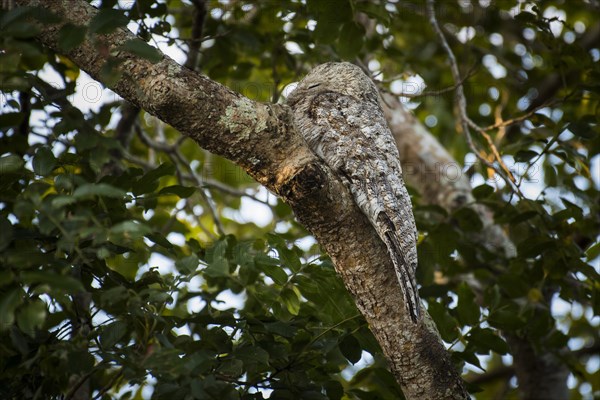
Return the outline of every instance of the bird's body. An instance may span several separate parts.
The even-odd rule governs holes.
[[[312,70],[298,85],[288,98],[288,103],[293,109],[296,128],[303,136],[311,150],[330,167],[349,188],[358,206],[367,217],[386,246],[393,262],[404,297],[406,308],[412,320],[418,321],[420,314],[420,305],[415,278],[415,271],[417,263],[416,240],[417,236],[410,199],[403,181],[398,151],[382,111],[377,90],[372,81],[357,67],[349,63],[325,63]]]

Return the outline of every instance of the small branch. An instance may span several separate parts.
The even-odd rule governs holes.
[[[182,165],[187,168],[193,181],[198,188],[203,199],[215,224],[215,226],[219,235],[224,235],[225,233],[224,228],[221,222],[211,195],[205,188],[202,188],[202,180],[197,176],[187,160],[183,156],[177,147],[181,142],[179,141],[172,145],[162,142],[155,141],[148,136],[146,134],[139,126],[135,126],[136,133],[145,145],[151,148],[165,153],[173,162],[176,168],[179,181],[183,185],[183,174],[181,170]]]
[[[484,165],[498,173],[511,188],[522,198],[524,197],[520,190],[515,184],[515,179],[504,163],[496,147],[488,134],[484,131],[468,117],[466,97],[464,93],[463,79],[461,77],[457,60],[447,41],[445,36],[440,27],[435,14],[435,0],[427,0],[427,13],[431,24],[440,42],[448,57],[452,74],[457,86],[455,91],[459,113],[459,119],[467,141],[468,145],[475,155]],[[483,156],[476,146],[471,135],[470,128],[471,126],[482,135],[488,144],[496,160],[501,168],[496,168],[493,164]]]
[[[133,132],[132,128],[136,121],[139,113],[141,109],[127,101],[123,101],[121,107],[121,118],[118,123],[115,129],[115,137],[123,147],[123,148],[127,149],[128,147],[132,132]]]
[[[198,66],[198,58],[202,42],[202,38],[204,22],[207,14],[206,0],[192,0],[194,7],[194,13],[192,25],[192,36],[189,42],[189,50],[187,55],[187,59],[184,66],[192,70],[196,70]]]
[[[465,76],[461,78],[461,81],[449,87],[437,90],[427,91],[418,94],[400,93],[399,96],[410,98],[430,97],[439,96],[446,93],[453,91],[457,89],[459,85],[463,85],[466,80],[475,75],[475,66],[473,66]]]
[[[556,99],[544,104],[543,104],[528,112],[523,115],[507,120],[502,120],[486,127],[480,129],[486,131],[507,127],[521,122],[529,118],[541,109],[552,106],[560,102],[560,101]]]
[[[80,377],[78,381],[72,386],[65,397],[65,400],[70,400],[76,398],[79,392],[79,390],[85,382],[87,382],[90,377],[96,372],[95,368],[90,371],[84,375]]]
[[[509,366],[503,365],[486,373],[473,376],[466,379],[470,384],[481,385],[501,379],[507,380],[514,376],[516,372],[514,366]],[[600,345],[597,344],[574,351],[565,351],[560,353],[568,356],[569,354],[577,358],[597,354],[600,349]]]
[[[98,392],[96,396],[93,397],[93,400],[97,400],[101,398],[105,393],[109,391],[122,376],[123,374],[123,370],[121,369],[109,382],[109,383],[105,386]]]

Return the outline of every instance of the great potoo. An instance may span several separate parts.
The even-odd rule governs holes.
[[[403,182],[398,150],[383,114],[377,89],[372,81],[355,65],[345,62],[322,64],[311,71],[288,97],[287,102],[293,110],[295,127],[302,135],[313,152],[328,165],[349,188],[357,205],[367,217],[386,246],[394,266],[402,291],[406,308],[412,320],[418,322],[420,315],[420,303],[415,278],[415,271],[417,264],[416,240],[417,236],[410,198]]]

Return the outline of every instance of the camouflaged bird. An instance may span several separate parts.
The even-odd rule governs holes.
[[[350,190],[357,205],[367,217],[386,246],[394,266],[402,291],[406,308],[412,320],[416,323],[420,317],[420,304],[415,277],[417,262],[416,240],[417,235],[410,198],[403,181],[398,151],[382,110],[377,89],[371,79],[358,67],[347,62],[335,63],[321,64],[311,71],[297,86],[286,101],[293,110],[295,127],[303,136],[311,150],[331,168]]]

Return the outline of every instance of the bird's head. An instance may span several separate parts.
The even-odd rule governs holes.
[[[314,96],[321,93],[328,92],[333,92],[354,97],[358,100],[368,100],[377,102],[377,90],[371,79],[356,65],[346,62],[330,62],[320,65],[313,69],[299,82],[297,86],[290,94],[287,99],[287,103],[292,107],[299,101],[304,98]]]

